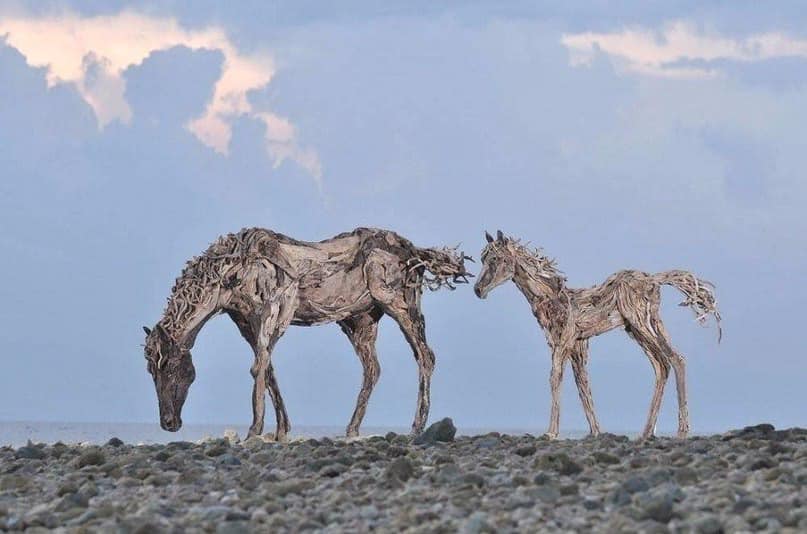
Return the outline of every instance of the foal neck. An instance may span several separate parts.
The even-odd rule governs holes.
[[[560,298],[562,292],[565,287],[565,280],[559,275],[546,276],[537,274],[535,267],[528,262],[522,261],[517,261],[515,274],[513,280],[516,285],[530,302],[537,300],[555,299]]]

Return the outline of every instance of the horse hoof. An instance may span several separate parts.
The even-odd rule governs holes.
[[[558,436],[558,433],[547,432],[545,433],[544,433],[542,437],[548,440],[557,440]]]

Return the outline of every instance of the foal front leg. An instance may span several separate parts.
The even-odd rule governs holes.
[[[595,414],[587,367],[588,359],[588,341],[583,342],[577,342],[574,352],[571,359],[572,368],[579,395],[590,429],[590,436],[596,436],[600,434],[600,428]]]
[[[550,424],[546,436],[551,439],[556,439],[559,434],[560,400],[560,392],[563,376],[565,357],[565,353],[560,350],[554,350],[552,356],[552,364],[550,378],[551,398],[552,396],[551,405]]]

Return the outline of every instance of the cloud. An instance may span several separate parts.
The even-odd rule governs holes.
[[[590,65],[599,51],[616,60],[626,71],[649,76],[684,79],[711,78],[719,76],[721,72],[717,67],[708,65],[709,62],[729,61],[742,62],[755,62],[784,57],[798,57],[807,58],[807,41],[791,37],[779,32],[771,32],[755,34],[743,39],[736,39],[698,30],[694,25],[681,21],[666,24],[662,30],[638,28],[606,33],[588,32],[562,35],[561,42],[570,52],[570,62],[573,66]]]
[[[93,110],[100,130],[115,120],[128,124],[132,117],[132,111],[125,97],[126,83],[124,74],[127,69],[142,64],[152,53],[180,46],[191,49],[220,51],[224,58],[220,77],[216,82],[212,97],[201,114],[186,125],[189,131],[204,144],[221,154],[228,154],[234,120],[245,116],[261,121],[266,125],[267,151],[275,167],[288,158],[301,166],[319,182],[322,172],[316,151],[298,146],[295,128],[289,121],[266,110],[255,109],[248,98],[248,92],[265,88],[273,78],[275,67],[271,57],[266,54],[246,54],[236,48],[221,28],[185,29],[172,18],[153,17],[132,11],[123,11],[118,14],[86,17],[71,13],[43,16],[0,16],[0,38],[23,55],[29,67],[44,68],[48,87],[66,84],[74,86],[83,99]]]

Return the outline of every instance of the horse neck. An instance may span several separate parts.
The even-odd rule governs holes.
[[[223,307],[220,296],[221,287],[195,287],[186,285],[179,290],[175,290],[169,299],[169,304],[159,323],[176,343],[189,349],[193,347],[197,335],[206,322],[221,311]]]

